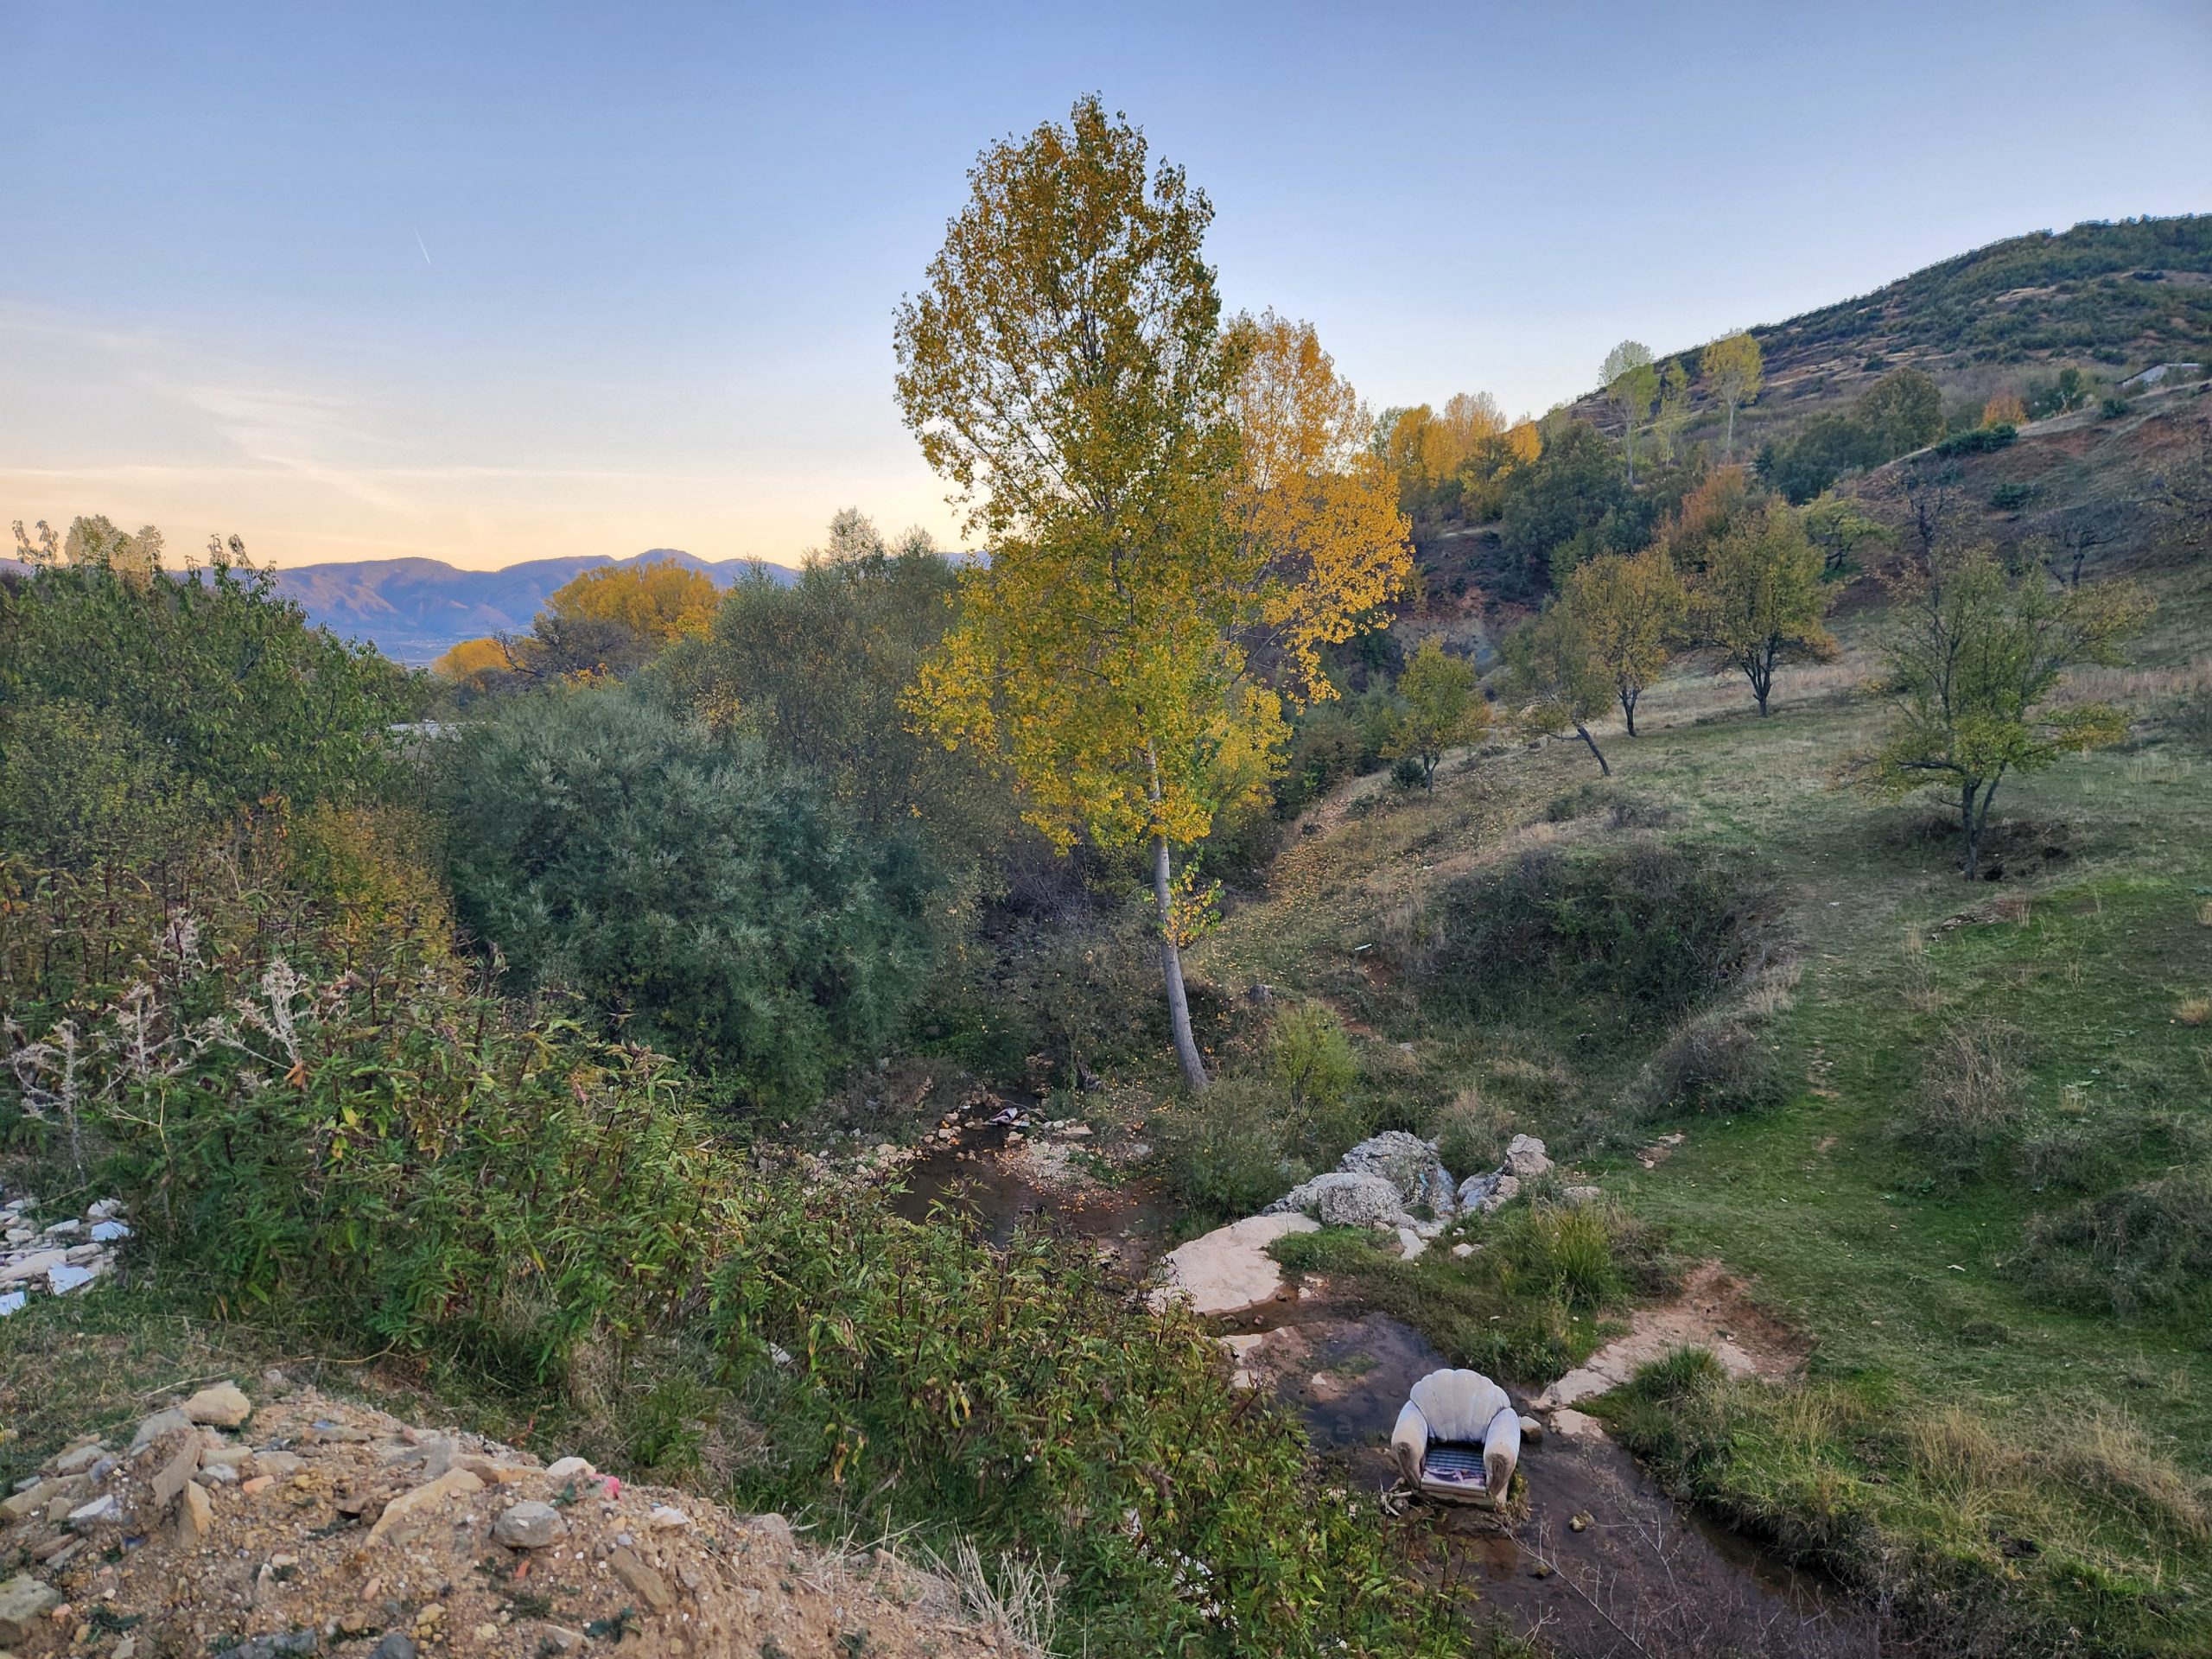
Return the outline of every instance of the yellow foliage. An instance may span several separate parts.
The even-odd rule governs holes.
[[[1688,597],[1669,554],[1656,546],[1634,557],[1605,555],[1576,569],[1569,579],[1567,599],[1579,618],[1586,647],[1599,669],[1611,680],[1631,737],[1635,734],[1635,713],[1642,690],[1657,677],[1669,659],[1671,642],[1683,624]]]
[[[442,654],[433,663],[431,671],[439,677],[454,683],[467,682],[486,672],[503,670],[510,666],[506,648],[501,641],[492,637],[460,642]]]
[[[548,607],[559,616],[618,622],[660,645],[709,631],[720,602],[720,594],[709,576],[668,559],[597,567],[582,573],[550,596]]]
[[[2000,425],[2018,426],[2027,423],[2027,415],[2024,403],[2017,392],[2007,391],[1997,394],[1987,400],[1982,411],[1981,424],[1985,428]]]

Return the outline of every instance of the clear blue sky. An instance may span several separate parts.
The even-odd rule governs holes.
[[[2212,4],[2144,3],[1681,6],[876,5],[108,4],[0,0],[0,60],[10,107],[0,130],[0,521],[93,512],[162,524],[175,547],[234,530],[281,563],[420,553],[484,567],[543,555],[679,545],[707,556],[791,557],[842,505],[952,536],[952,519],[892,404],[891,309],[919,280],[979,148],[1098,90],[1209,191],[1219,212],[1211,245],[1230,304],[1306,316],[1376,407],[1487,388],[1511,410],[1538,410],[1589,386],[1605,347],[1630,334],[1663,351],[1841,297],[1989,239],[2083,219],[2212,209]]]

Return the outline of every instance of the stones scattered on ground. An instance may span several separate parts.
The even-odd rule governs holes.
[[[131,1235],[118,1200],[105,1199],[92,1205],[82,1217],[64,1216],[42,1224],[35,1200],[25,1194],[0,1192],[0,1318],[22,1311],[34,1294],[64,1294],[80,1290],[115,1270],[117,1246]]]
[[[1332,1226],[1368,1226],[1400,1234],[1402,1256],[1411,1260],[1452,1221],[1457,1206],[1452,1180],[1442,1166],[1434,1144],[1404,1131],[1389,1131],[1360,1142],[1344,1155],[1337,1169],[1300,1184],[1267,1207],[1265,1214],[1299,1213]]]
[[[559,1511],[548,1503],[526,1499],[502,1511],[492,1526],[493,1541],[511,1548],[532,1550],[547,1548],[567,1534],[568,1528]]]
[[[1459,1198],[1463,1211],[1484,1216],[1493,1214],[1520,1193],[1520,1179],[1502,1170],[1468,1177],[1459,1188]]]
[[[1267,1246],[1287,1234],[1318,1230],[1318,1222],[1300,1213],[1272,1213],[1247,1218],[1193,1240],[1168,1253],[1161,1263],[1161,1282],[1150,1293],[1154,1307],[1160,1310],[1179,1301],[1201,1316],[1210,1317],[1242,1312],[1278,1297],[1285,1288],[1281,1268],[1267,1251]]]
[[[1567,1441],[1585,1444],[1605,1440],[1607,1436],[1602,1425],[1594,1418],[1577,1410],[1562,1407],[1550,1414],[1551,1431]]]
[[[460,1433],[422,1433],[378,1413],[284,1387],[251,1403],[241,1438],[173,1408],[155,1414],[136,1458],[83,1440],[50,1457],[36,1479],[0,1503],[0,1560],[30,1564],[0,1588],[0,1659],[57,1659],[65,1653],[142,1659],[158,1654],[222,1652],[231,1659],[282,1659],[342,1651],[370,1659],[414,1659],[423,1652],[581,1656],[596,1639],[642,1659],[697,1659],[721,1653],[827,1656],[843,1651],[836,1634],[866,1629],[866,1649],[886,1659],[978,1659],[1021,1651],[1007,1630],[978,1625],[955,1586],[885,1552],[825,1556],[800,1545],[781,1516],[737,1517],[702,1500],[602,1477],[581,1458],[543,1469],[524,1453]],[[251,1481],[212,1488],[203,1481],[244,1466],[257,1470]]]

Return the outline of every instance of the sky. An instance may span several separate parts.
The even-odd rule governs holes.
[[[893,390],[893,308],[919,285],[978,150],[1098,92],[1207,192],[1218,213],[1208,244],[1228,306],[1305,317],[1376,408],[1488,389],[1511,411],[1537,411],[1593,386],[1605,350],[1630,335],[1664,352],[1834,301],[1994,238],[2095,219],[2212,211],[2212,5],[2204,2],[1740,5],[885,4],[193,4],[0,0],[0,523],[102,512],[189,549],[219,531],[279,565],[419,555],[483,569],[529,558],[677,546],[705,557],[791,560],[843,505],[962,544],[957,517],[898,416]]]

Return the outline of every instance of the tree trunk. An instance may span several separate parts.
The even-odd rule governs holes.
[[[1157,921],[1160,930],[1160,961],[1170,1015],[1173,1045],[1187,1084],[1194,1093],[1205,1091],[1211,1083],[1193,1035],[1178,945],[1173,926],[1173,880],[1170,849],[1165,835],[1156,831],[1153,836],[1154,888]],[[1149,798],[1156,812],[1162,798],[1157,759],[1147,746]]]
[[[1961,817],[1965,850],[1963,873],[1965,880],[1973,880],[1977,877],[1980,835],[1974,808],[1978,787],[1972,780],[1961,785]]]
[[[1763,718],[1769,715],[1769,701],[1773,680],[1774,661],[1772,652],[1753,655],[1746,659],[1744,665],[1755,697],[1758,715]]]
[[[1724,454],[1728,459],[1732,460],[1732,435],[1733,423],[1737,404],[1732,400],[1727,403],[1726,433],[1724,447]]]
[[[1619,699],[1624,714],[1626,734],[1630,738],[1636,737],[1635,712],[1639,693],[1634,691],[1622,691]]]
[[[1574,728],[1599,765],[1602,776],[1610,777],[1610,766],[1586,726],[1577,721]]]

